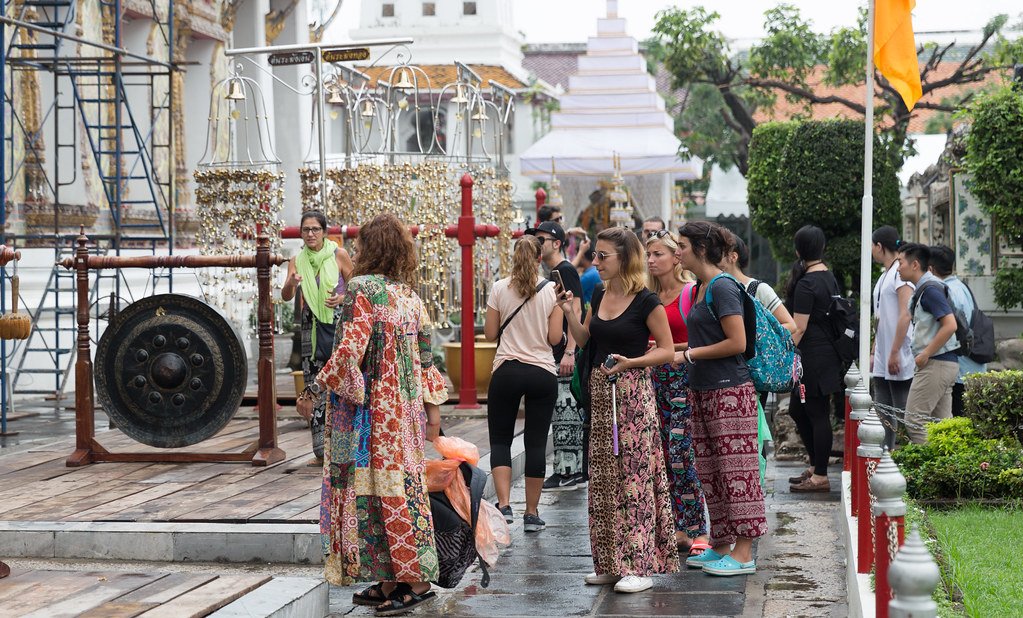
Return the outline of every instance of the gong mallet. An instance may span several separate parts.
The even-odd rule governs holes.
[[[616,385],[618,378],[618,374],[608,375],[608,379],[611,385],[612,397],[612,445],[613,455],[619,456],[619,442],[617,412],[617,402]],[[603,364],[607,369],[613,368],[617,362],[610,354],[605,360]]]

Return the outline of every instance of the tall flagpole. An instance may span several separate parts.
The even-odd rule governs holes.
[[[874,96],[874,40],[875,0],[869,0],[868,7],[867,55],[866,64],[865,107],[864,181],[861,214],[860,290],[859,355],[859,367],[865,385],[869,385],[870,367],[871,272],[871,248],[873,203],[872,194],[872,179]]]

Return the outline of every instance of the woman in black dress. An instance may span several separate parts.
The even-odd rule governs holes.
[[[803,398],[799,389],[792,391],[789,410],[810,459],[810,467],[800,475],[789,478],[792,492],[830,492],[830,484],[827,473],[833,438],[829,404],[832,395],[843,390],[843,365],[835,348],[835,337],[827,315],[833,296],[840,294],[838,282],[823,260],[826,242],[823,230],[807,224],[796,233],[794,241],[798,258],[786,291],[786,304],[793,316],[797,327],[793,337],[802,358],[804,373],[802,380]]]

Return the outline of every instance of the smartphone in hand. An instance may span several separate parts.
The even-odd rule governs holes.
[[[607,369],[611,369],[617,364],[617,360],[612,356],[608,355],[603,362],[603,366]]]
[[[556,288],[556,293],[560,296],[566,289],[560,272],[556,269],[551,271],[551,280],[555,282]]]

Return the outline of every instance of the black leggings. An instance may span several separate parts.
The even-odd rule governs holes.
[[[809,455],[815,474],[823,476],[827,475],[833,440],[833,434],[829,409],[832,396],[807,396],[805,404],[800,401],[798,393],[794,392],[790,398],[789,412],[795,423],[801,439]]]
[[[546,446],[558,389],[556,375],[544,369],[514,360],[507,360],[492,375],[488,392],[488,422],[491,450],[491,468],[502,466],[511,466],[511,446],[521,400],[525,396],[525,427],[524,432],[525,458],[525,476],[543,478],[546,470]]]

